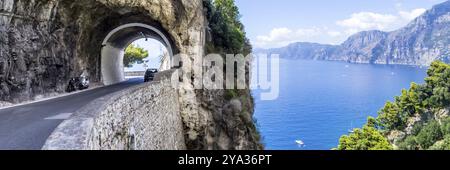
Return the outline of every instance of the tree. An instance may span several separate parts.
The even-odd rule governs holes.
[[[401,109],[396,102],[392,103],[393,102],[387,102],[383,109],[381,110],[377,119],[378,119],[382,128],[389,130],[395,129],[399,127],[403,127],[404,125],[402,118],[401,114],[400,116]]]
[[[337,149],[340,150],[392,150],[393,148],[392,146],[384,136],[376,129],[373,127],[365,126],[361,129],[355,129],[354,133],[351,133],[349,136],[345,135],[340,138],[339,144]]]
[[[242,25],[243,26],[240,20],[241,15],[240,15],[238,7],[235,5],[234,0],[214,0],[214,6],[215,6],[217,11],[220,11],[221,15],[222,15],[224,20],[236,26],[240,29],[242,29]]]
[[[240,15],[238,7],[235,5],[234,0],[204,0],[204,5],[207,10],[207,16],[209,27],[211,31],[212,39],[214,47],[211,51],[215,52],[230,53],[237,54],[242,53],[245,55],[251,52],[251,46],[249,41],[246,37],[246,34],[244,30],[244,27],[240,20],[241,15]]]
[[[138,46],[131,44],[126,48],[124,58],[124,66],[127,67],[132,67],[133,64],[138,63],[142,63],[145,58],[149,55],[148,51]]]
[[[367,124],[365,124],[369,127],[377,128],[378,124],[377,120],[374,118],[370,116],[367,120]]]
[[[417,143],[416,138],[415,136],[409,136],[407,137],[406,138],[406,139],[398,144],[398,149],[403,150],[418,150],[419,148]]]
[[[434,145],[429,148],[429,150],[450,150],[450,135],[447,135],[444,139],[444,140],[436,142]]]
[[[416,140],[421,149],[427,149],[437,142],[443,138],[440,126],[438,122],[433,120],[420,131],[416,138]]]
[[[444,63],[439,61],[437,61],[432,63],[427,73],[428,73],[428,77],[425,79],[426,83],[427,90],[432,93],[431,97],[427,100],[427,104],[431,107],[444,107],[450,104],[450,65]]]
[[[446,135],[450,135],[450,118],[445,118],[447,119],[442,120],[441,125],[441,129],[444,136]]]

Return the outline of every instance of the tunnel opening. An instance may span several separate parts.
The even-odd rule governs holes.
[[[126,70],[133,70],[125,67],[124,62],[126,49],[131,45],[136,45],[142,48],[146,48],[152,56],[149,58],[144,59],[144,63],[138,63],[138,69],[140,64],[141,69],[135,71],[145,71],[146,68],[150,68],[150,63],[154,67],[155,62],[160,62],[161,66],[155,69],[165,70],[170,69],[172,59],[174,51],[173,45],[169,37],[162,29],[145,23],[127,23],[129,24],[124,24],[112,30],[107,34],[102,43],[101,54],[101,80],[104,85],[110,85],[119,83],[124,81],[128,78],[125,73]],[[161,48],[151,48],[151,46],[159,44]],[[159,61],[155,60],[159,57]],[[159,51],[163,54],[158,54]],[[153,55],[160,55],[156,57]]]
[[[170,60],[170,56],[166,46],[159,41],[155,39],[149,38],[141,38],[133,42],[126,48],[123,62],[124,64],[124,74],[126,80],[133,79],[140,79],[144,78],[145,82],[149,80],[149,77],[144,77],[147,70],[153,73],[153,71],[158,71],[156,72],[165,71],[171,69]]]

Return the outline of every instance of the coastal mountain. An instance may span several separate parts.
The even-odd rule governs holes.
[[[316,43],[298,42],[299,43],[294,43],[287,46],[286,47],[270,49],[255,49],[254,52],[258,53],[279,54],[281,58],[297,59],[301,59],[322,60],[326,60],[335,53],[339,46],[329,45],[320,44]]]
[[[398,30],[390,32],[376,31],[378,30],[360,32],[350,37],[340,45],[327,45],[311,43],[295,43],[291,44],[286,47],[271,49],[257,49],[253,52],[258,53],[280,54],[280,57],[288,59],[304,59],[327,60],[343,61],[355,63],[392,64],[415,65],[429,65],[435,60],[440,60],[446,62],[450,62],[450,0],[433,7],[422,15],[415,19],[406,26]]]

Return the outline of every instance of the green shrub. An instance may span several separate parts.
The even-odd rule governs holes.
[[[413,136],[417,136],[423,128],[423,124],[421,123],[417,123],[417,125],[416,123],[411,131],[411,135]]]
[[[428,73],[428,77],[425,79],[426,83],[426,89],[429,93],[431,92],[432,94],[428,100],[427,99],[427,104],[431,107],[437,107],[439,108],[447,106],[450,104],[450,67],[449,65],[439,61],[435,61],[437,62],[433,62],[427,73]]]
[[[416,137],[414,136],[408,136],[406,139],[398,144],[398,149],[403,150],[417,150],[419,149],[418,146],[416,139]]]
[[[430,121],[428,125],[424,126],[424,127],[419,133],[416,138],[416,140],[421,149],[427,149],[433,145],[433,144],[442,139],[442,134],[439,123],[436,121]]]
[[[235,98],[238,97],[238,94],[235,89],[226,89],[225,92],[224,97],[226,100],[230,100]]]
[[[444,140],[436,142],[434,145],[429,148],[429,150],[450,150],[450,135],[447,135],[444,139]]]
[[[444,119],[441,123],[441,129],[444,136],[446,135],[450,135],[450,118],[446,118],[448,119]]]
[[[347,136],[347,135],[342,136],[339,142],[338,148],[336,149],[341,150],[393,150],[392,146],[384,136],[376,129],[372,127],[366,126],[365,126],[361,129],[355,129],[354,133],[351,133],[351,134]]]
[[[412,116],[416,114],[422,114],[426,110],[423,102],[424,98],[423,87],[413,82],[409,90],[402,90],[402,95],[396,97],[394,102],[387,102],[383,109],[379,113],[378,119],[380,123],[380,127],[390,130],[401,130],[405,128],[408,119]]]

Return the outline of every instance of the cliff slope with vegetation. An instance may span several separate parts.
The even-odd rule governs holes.
[[[257,129],[253,115],[254,111],[254,102],[249,88],[245,89],[209,90],[205,89],[199,90],[199,95],[205,103],[203,105],[212,112],[212,116],[214,120],[210,129],[213,133],[207,133],[207,139],[214,139],[218,144],[212,147],[215,149],[223,149],[227,148],[238,149],[263,149],[260,135]],[[246,35],[244,27],[240,20],[240,15],[238,7],[234,4],[234,0],[204,0],[203,2],[208,22],[208,34],[206,46],[206,54],[214,53],[219,54],[223,57],[227,54],[242,54],[246,56],[252,51],[252,47]],[[249,80],[250,65],[247,61],[245,71],[247,80]],[[214,98],[218,100],[208,100]],[[231,138],[226,138],[227,135]]]
[[[387,102],[385,106],[379,112],[377,118],[369,117],[366,125],[361,129],[355,129],[354,133],[342,136],[337,149],[342,150],[389,150],[393,149],[408,150],[417,150],[450,149],[450,120],[449,116],[450,96],[450,65],[437,61],[432,63],[427,73],[428,77],[425,80],[425,84],[419,85],[413,82],[411,87],[402,91],[402,95],[395,97],[394,102]]]

